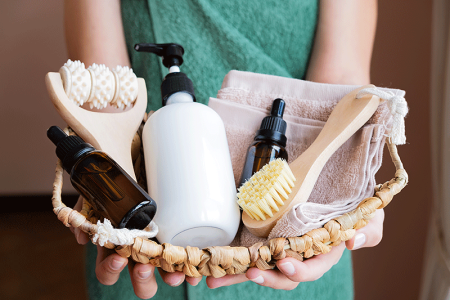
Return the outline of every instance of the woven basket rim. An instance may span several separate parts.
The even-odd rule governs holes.
[[[217,278],[230,274],[241,274],[251,267],[257,267],[262,270],[273,269],[277,260],[288,257],[292,257],[301,261],[316,255],[328,253],[335,246],[352,238],[355,234],[356,230],[364,227],[375,214],[376,210],[386,207],[391,201],[394,195],[398,194],[408,183],[408,176],[399,157],[396,146],[387,139],[386,144],[396,169],[394,178],[375,187],[374,195],[361,201],[357,208],[327,222],[323,227],[314,229],[299,237],[277,238],[271,239],[266,247],[262,242],[248,247],[214,246],[203,249],[188,246],[184,248],[166,243],[160,244],[153,241],[137,237],[131,245],[125,246],[117,246],[109,241],[103,246],[109,249],[113,249],[122,256],[144,264],[150,263],[156,267],[160,267],[167,272],[183,271],[189,277],[212,276]],[[90,236],[91,240],[97,231],[97,225],[92,222],[95,218],[88,202],[84,199],[82,210],[79,212],[67,206],[62,202],[61,195],[64,171],[60,160],[58,159],[55,172],[55,180],[53,185],[52,202],[54,212],[62,223],[68,227],[79,228]]]

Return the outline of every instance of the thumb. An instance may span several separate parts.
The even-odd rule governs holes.
[[[365,247],[372,247],[378,245],[381,241],[383,235],[384,209],[377,209],[374,216],[365,227],[357,230],[355,236],[351,239],[345,242],[346,246],[349,250],[354,250]]]

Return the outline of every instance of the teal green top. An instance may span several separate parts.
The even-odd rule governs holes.
[[[197,101],[206,104],[209,98],[216,96],[225,75],[232,69],[304,79],[312,46],[317,19],[317,0],[247,0],[243,1],[231,0],[183,0],[145,1],[129,0],[122,2],[122,14],[127,45],[134,73],[146,80],[149,101],[148,110],[155,110],[161,107],[160,86],[162,79],[168,72],[157,55],[150,53],[135,52],[134,47],[135,43],[169,43],[174,42],[182,45],[185,49],[184,62],[180,69],[194,82]]]
[[[161,106],[160,84],[167,71],[160,58],[153,54],[134,51],[134,43],[179,43],[185,48],[184,63],[180,68],[194,83],[197,102],[206,104],[210,96],[216,96],[225,75],[232,69],[303,79],[305,75],[313,42],[317,22],[318,0],[149,0],[122,0],[122,15],[126,40],[132,66],[137,76],[145,78],[148,92],[148,110],[158,110]],[[351,257],[350,252],[346,250],[339,263],[317,281],[298,284],[297,288],[291,291],[276,290],[248,282],[212,290],[207,287],[204,278],[195,288],[185,283],[175,288],[167,286],[156,272],[158,291],[153,299],[233,299],[237,298],[249,300],[274,299],[353,299],[353,287]],[[87,275],[88,289],[91,299],[138,299],[134,294],[128,271],[124,270],[118,282],[112,286],[103,286],[96,280],[95,269],[96,248],[90,244],[87,248]]]

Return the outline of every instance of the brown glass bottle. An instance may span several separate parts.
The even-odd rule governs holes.
[[[251,146],[249,147],[240,181],[240,186],[244,183],[255,173],[261,169],[265,165],[271,161],[280,158],[288,160],[288,154],[285,148],[287,140],[285,134],[287,125],[283,118],[285,104],[284,100],[278,98],[273,102],[270,116],[264,118]]]
[[[147,225],[151,221],[156,210],[156,205],[154,208],[148,205],[142,206],[142,202],[147,203],[154,202],[150,197],[119,165],[103,152],[98,151],[94,151],[86,154],[79,159],[72,169],[70,178],[73,185],[92,206],[95,211],[104,217],[109,219],[114,226],[121,228],[126,227],[131,229],[141,227],[143,227],[138,225],[148,219]],[[146,212],[140,212],[141,216],[135,215],[137,211],[144,209]],[[138,217],[140,220],[134,220]]]
[[[288,154],[285,148],[275,142],[268,140],[257,140],[252,143],[248,150],[247,155],[244,166],[240,181],[240,185],[241,185],[264,166],[271,161],[280,158],[288,160]]]
[[[61,160],[64,168],[70,175],[71,182],[74,187],[92,206],[95,211],[100,215],[110,220],[113,226],[120,228],[141,229],[145,228],[152,220],[156,212],[156,204],[150,196],[137,184],[135,180],[104,152],[95,150],[91,145],[86,143],[80,138],[76,136],[68,136],[55,125],[49,129],[48,134],[49,138],[57,145],[56,151],[57,155]]]

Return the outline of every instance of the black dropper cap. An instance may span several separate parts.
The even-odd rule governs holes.
[[[94,147],[91,145],[83,141],[80,137],[76,136],[69,136],[62,130],[56,126],[51,126],[47,131],[47,135],[50,140],[56,145],[56,154],[58,158],[62,161],[63,167],[70,175],[72,168],[81,156],[88,152],[96,151]]]
[[[147,227],[154,217],[156,213],[157,207],[155,201],[149,197],[150,201],[143,201],[131,209],[126,214],[119,223],[118,228],[138,229],[142,230]]]
[[[278,98],[273,101],[271,112],[271,115],[264,118],[261,124],[260,130],[258,130],[256,135],[255,140],[261,140],[268,139],[273,141],[279,144],[285,148],[287,139],[285,135],[287,126],[286,121],[283,120],[283,116],[285,107],[285,100]]]
[[[173,43],[161,44],[141,43],[139,44],[135,44],[134,49],[139,52],[150,52],[162,57],[163,65],[168,68],[175,66],[182,66],[184,50],[181,45]],[[162,103],[165,107],[168,98],[172,95],[178,92],[185,92],[191,95],[195,101],[194,85],[190,79],[183,72],[173,72],[166,75],[161,85]]]

